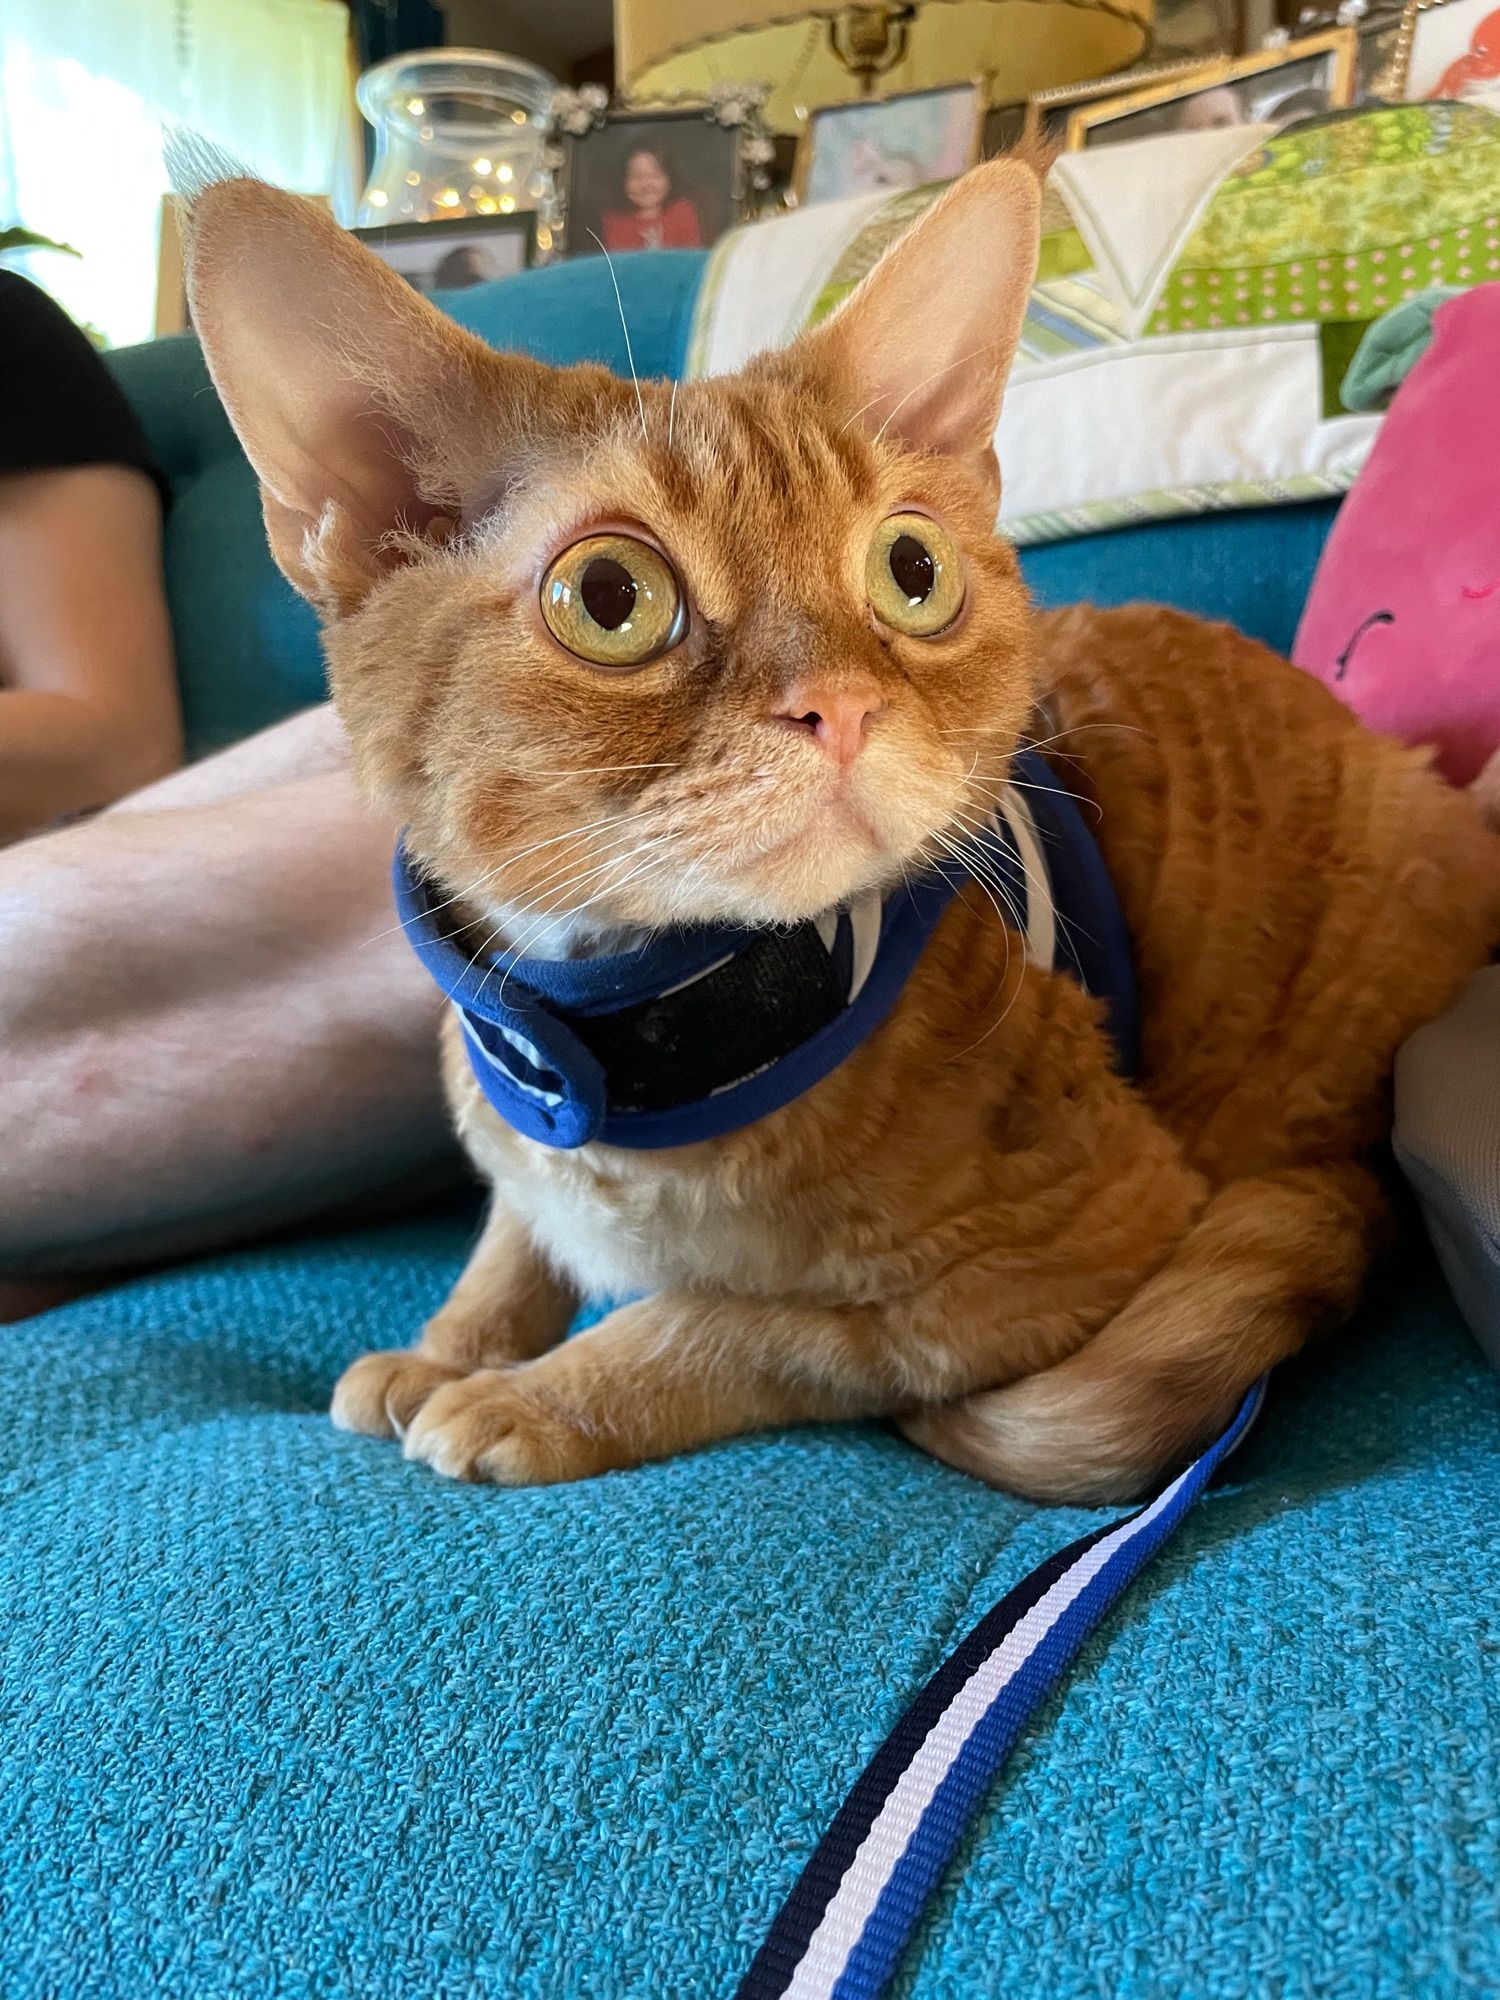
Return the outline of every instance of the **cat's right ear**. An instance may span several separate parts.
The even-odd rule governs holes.
[[[890,248],[838,311],[794,347],[822,371],[824,380],[871,437],[966,463],[999,496],[999,477],[992,442],[1008,373],[1018,345],[1038,256],[1042,180],[1048,163],[1040,151],[1018,150],[963,174]]]
[[[192,318],[219,394],[261,482],[272,553],[294,586],[331,617],[353,609],[392,564],[409,559],[412,535],[441,537],[474,496],[464,490],[484,475],[457,441],[495,430],[494,416],[537,365],[498,355],[439,313],[315,204],[247,178],[211,184],[192,204],[188,242],[188,288]]]

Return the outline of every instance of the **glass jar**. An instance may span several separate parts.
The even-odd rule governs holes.
[[[448,49],[404,53],[367,70],[357,81],[357,103],[377,134],[373,168],[356,213],[359,226],[536,210],[550,215],[554,184],[545,157],[557,84],[547,72],[521,60],[491,51]]]

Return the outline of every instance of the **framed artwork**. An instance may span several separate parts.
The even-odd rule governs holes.
[[[1039,139],[1056,146],[1065,144],[1070,118],[1077,111],[1120,100],[1125,95],[1210,74],[1220,74],[1228,61],[1227,56],[1210,59],[1194,56],[1034,93],[1026,102],[1023,131],[1028,140]]]
[[[528,211],[507,214],[473,215],[430,221],[368,226],[350,232],[422,294],[460,289],[516,273],[534,262],[536,246],[536,216]]]
[[[563,144],[561,249],[565,256],[616,254],[646,249],[707,247],[743,216],[749,182],[745,124],[726,122],[712,111],[684,109],[611,114],[569,132]]]
[[[461,288],[518,271],[535,260],[536,218],[528,212],[368,227],[350,232],[422,293]],[[157,336],[190,329],[185,280],[182,214],[183,198],[170,193],[163,198],[160,221],[156,296],[153,331]],[[303,197],[326,209],[330,205],[325,197]]]
[[[1402,17],[1394,64],[1397,96],[1405,101],[1473,98],[1492,94],[1500,99],[1500,0],[1410,0]]]
[[[1126,94],[1071,113],[1064,142],[1070,151],[1160,134],[1259,124],[1282,125],[1348,108],[1354,101],[1357,78],[1357,36],[1352,29],[1339,29],[1199,70],[1197,75]]]
[[[977,83],[831,107],[813,113],[802,130],[793,177],[793,194],[800,204],[812,204],[886,190],[901,190],[956,177],[981,158],[986,103],[982,86]]]

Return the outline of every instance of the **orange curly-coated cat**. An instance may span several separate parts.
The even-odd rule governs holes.
[[[929,863],[945,835],[994,800],[1024,731],[1064,742],[1132,929],[1144,1022],[1140,1076],[1117,1075],[1097,1007],[1067,975],[1037,969],[977,888],[954,900],[886,1024],[800,1100],[722,1139],[661,1151],[543,1148],[510,1129],[484,1102],[450,1022],[445,1072],[460,1135],[495,1194],[490,1220],[452,1296],[410,1352],[366,1355],[340,1381],[333,1415],[450,1475],[512,1483],[577,1479],[767,1424],[891,1414],[925,1448],[996,1483],[1058,1500],[1128,1497],[1207,1437],[1255,1377],[1352,1307],[1385,1211],[1365,1155],[1386,1131],[1388,1075],[1397,1044],[1444,1003],[1500,932],[1500,847],[1419,755],[1367,734],[1320,685],[1237,633],[1152,606],[1035,616],[996,521],[995,420],[1034,265],[1039,186],[1015,158],[976,169],[938,201],[828,323],[734,377],[671,387],[494,353],[450,323],[308,205],[243,180],[211,188],[197,204],[192,306],[218,386],[260,477],[276,559],[322,613],[333,688],[369,792],[408,822],[408,847],[477,938],[546,926],[552,956],[672,921],[778,924],[821,913]],[[594,536],[662,615],[649,657],[625,661],[542,613],[541,579]],[[870,563],[902,516],[953,598],[939,629],[890,609]],[[584,1334],[561,1341],[579,1296],[642,1294]]]

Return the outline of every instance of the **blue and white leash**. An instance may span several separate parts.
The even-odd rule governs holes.
[[[1154,1500],[1128,1518],[1075,1541],[1031,1572],[971,1630],[909,1707],[862,1774],[793,1888],[737,1992],[735,2000],[875,2000],[884,1991],[955,1848],[1025,1726],[1067,1669],[1091,1632],[1171,1535],[1256,1419],[1265,1395],[1264,1379],[1250,1391],[1225,1432]]]

